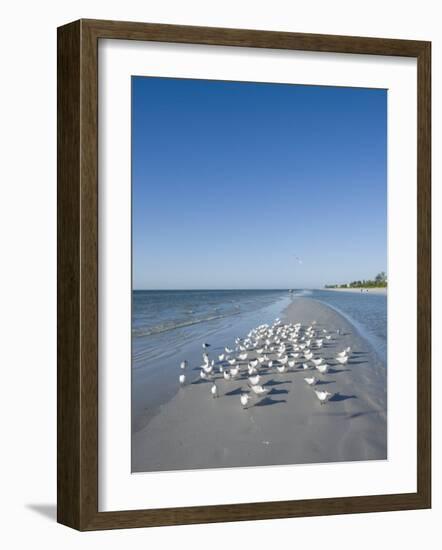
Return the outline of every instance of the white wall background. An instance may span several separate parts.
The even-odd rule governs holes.
[[[258,549],[279,545],[311,547],[322,537],[327,548],[386,548],[391,544],[406,549],[440,539],[438,529],[442,516],[441,479],[441,403],[437,390],[441,388],[441,290],[436,281],[441,279],[441,174],[442,126],[441,122],[442,58],[441,14],[438,0],[398,1],[373,0],[364,4],[348,0],[318,0],[310,2],[275,0],[266,4],[248,0],[185,1],[173,0],[138,2],[131,0],[79,0],[71,3],[43,1],[4,3],[2,11],[1,54],[0,149],[2,153],[0,185],[0,279],[0,415],[1,420],[0,487],[1,541],[6,547],[93,548],[99,543],[107,548],[139,548],[177,545],[196,549],[246,545]],[[55,523],[56,373],[56,27],[79,17],[322,33],[432,40],[433,44],[433,262],[434,300],[433,334],[434,439],[433,444],[434,482],[433,510],[320,518],[312,518],[92,533],[78,533]]]

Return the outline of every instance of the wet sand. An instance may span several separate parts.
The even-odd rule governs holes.
[[[316,371],[304,371],[298,361],[295,368],[281,375],[274,371],[260,370],[263,385],[271,389],[264,398],[252,398],[247,409],[243,410],[240,403],[240,393],[248,389],[246,372],[238,380],[226,381],[216,374],[219,398],[212,398],[210,390],[212,383],[200,380],[198,365],[189,367],[186,377],[191,380],[168,402],[161,406],[154,417],[140,430],[133,433],[132,444],[132,472],[183,470],[190,469],[313,463],[362,460],[381,460],[387,458],[387,426],[386,369],[369,343],[364,340],[350,323],[338,313],[326,305],[309,298],[296,298],[285,311],[283,321],[308,325],[314,320],[318,329],[325,328],[333,334],[332,340],[315,352],[315,358],[322,356],[331,367],[331,371],[323,376]],[[335,394],[328,403],[321,405],[312,388],[305,383],[304,377],[314,375],[322,380],[316,389],[325,389]],[[334,361],[335,353],[350,345],[354,351],[347,365],[341,366]],[[214,359],[222,350],[210,348]],[[177,385],[180,371],[177,367]]]

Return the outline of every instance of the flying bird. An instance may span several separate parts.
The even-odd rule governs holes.
[[[248,372],[250,376],[255,375],[257,374],[257,370],[256,367],[255,367],[250,364],[248,366]]]

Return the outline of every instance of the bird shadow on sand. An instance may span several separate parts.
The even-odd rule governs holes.
[[[334,380],[329,380],[327,381],[323,380],[319,380],[316,384],[317,386],[322,385],[320,386],[331,384],[337,382]]]
[[[357,396],[355,395],[347,395],[339,393],[335,393],[329,400],[331,402],[337,402],[344,401],[350,399],[357,399]]]
[[[190,384],[193,385],[206,384],[212,382],[209,380],[205,380],[200,378],[196,380],[191,382]]]
[[[284,389],[280,389],[272,388],[269,393],[269,395],[278,395],[287,394],[289,393],[288,390]]]
[[[328,372],[328,373],[333,374],[338,374],[342,373],[349,372],[352,370],[350,369],[336,369],[335,367],[331,367]]]
[[[245,390],[240,387],[237,388],[224,393],[225,396],[232,396],[239,395],[242,393],[248,393],[247,390]]]
[[[270,397],[265,397],[265,398],[255,404],[254,407],[258,407],[274,405],[283,403],[287,403],[285,399],[281,399],[277,400]]]
[[[374,410],[376,411],[365,411],[354,413],[348,416],[349,419],[352,419],[366,416],[371,415],[376,415],[378,416],[382,414],[382,411]]]
[[[356,365],[367,364],[368,362],[367,360],[355,361],[349,360],[348,363],[350,365]]]
[[[270,380],[263,385],[266,386],[271,386],[269,387],[278,386],[284,384],[290,384],[293,382],[290,380],[281,380],[279,381],[272,379]]]

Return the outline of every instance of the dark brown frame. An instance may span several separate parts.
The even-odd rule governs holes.
[[[58,28],[58,411],[58,522],[80,530],[90,530],[292,517],[431,508],[431,264],[430,250],[431,158],[431,42],[278,32],[92,20],[80,20]],[[417,493],[241,504],[107,512],[98,512],[98,172],[98,120],[98,40],[102,38],[310,51],[416,57],[418,69],[418,198],[418,316],[417,441]]]

